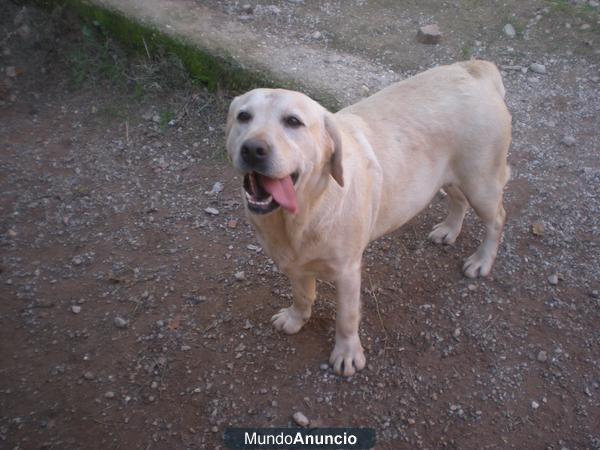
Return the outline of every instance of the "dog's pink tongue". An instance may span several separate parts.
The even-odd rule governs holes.
[[[263,188],[269,193],[270,193],[277,203],[282,207],[292,213],[297,213],[297,208],[296,195],[292,179],[289,175],[287,177],[280,179],[274,179],[260,174],[260,181]]]

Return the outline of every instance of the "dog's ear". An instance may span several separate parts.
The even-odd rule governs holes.
[[[342,158],[342,140],[336,124],[335,119],[331,113],[326,112],[324,119],[325,129],[333,144],[333,149],[330,162],[331,164],[331,174],[335,181],[343,188],[344,184]]]
[[[239,97],[235,97],[232,101],[229,107],[226,123],[225,132],[226,140],[228,137],[232,127],[235,120],[234,114],[235,114],[237,99],[238,101]]]

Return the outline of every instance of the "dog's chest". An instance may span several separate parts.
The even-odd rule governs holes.
[[[253,223],[257,237],[266,254],[273,259],[279,270],[287,274],[300,273],[309,273],[324,278],[329,278],[335,264],[331,258],[336,254],[321,238],[320,234],[306,229],[302,230],[290,230],[283,227],[275,227],[267,226],[263,223]]]

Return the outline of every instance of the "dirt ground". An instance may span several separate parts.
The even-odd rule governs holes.
[[[176,61],[167,55],[129,55],[93,24],[78,25],[65,13],[47,13],[2,1],[0,13],[0,448],[222,448],[222,432],[229,426],[293,426],[292,413],[302,411],[314,426],[372,426],[377,432],[377,448],[461,448],[600,449],[600,171],[598,35],[583,26],[589,16],[524,7],[514,17],[527,25],[539,14],[567,28],[563,44],[552,49],[527,43],[525,27],[513,41],[500,34],[504,18],[498,16],[494,45],[482,40],[475,54],[496,61],[504,70],[508,104],[513,114],[514,140],[509,159],[514,171],[505,196],[509,219],[492,277],[471,281],[460,275],[461,261],[475,249],[483,229],[471,213],[455,246],[439,247],[426,241],[430,228],[445,216],[442,197],[402,229],[373,243],[364,254],[362,339],[368,361],[367,369],[348,379],[337,376],[326,366],[334,335],[334,289],[321,282],[313,318],[298,335],[284,336],[271,328],[270,316],[291,301],[289,284],[258,245],[244,217],[240,194],[241,181],[224,158],[223,118],[230,98],[226,92],[210,93],[188,80]],[[402,76],[437,61],[436,48]],[[447,58],[460,59],[462,43],[448,44]],[[545,64],[546,74],[525,70],[532,61]],[[415,46],[414,55],[427,51]]]

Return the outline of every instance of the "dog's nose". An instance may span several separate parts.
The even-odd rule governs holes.
[[[248,139],[242,144],[241,151],[241,155],[243,160],[248,166],[253,167],[265,162],[269,155],[271,150],[269,145],[265,141],[258,139]]]

